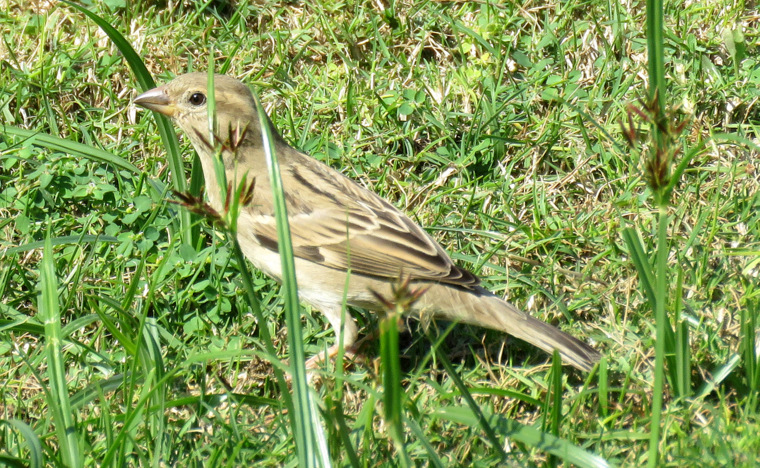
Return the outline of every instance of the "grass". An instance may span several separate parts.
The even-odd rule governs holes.
[[[669,175],[688,157],[668,204],[658,203],[647,163],[657,146],[644,112],[649,94],[645,8],[598,2],[552,2],[517,6],[470,2],[394,2],[380,10],[377,2],[323,3],[240,2],[128,4],[115,1],[87,7],[126,37],[159,83],[187,70],[206,70],[210,54],[217,70],[245,79],[286,139],[392,201],[430,231],[460,264],[482,276],[485,285],[536,316],[594,344],[606,358],[591,375],[554,368],[548,355],[496,332],[441,323],[426,328],[411,320],[409,333],[386,335],[368,345],[365,359],[343,370],[327,368],[311,390],[333,465],[552,465],[564,461],[589,466],[600,459],[619,465],[753,466],[759,463],[757,282],[760,232],[757,162],[758,25],[755,16],[733,2],[664,6],[664,107],[672,123],[688,121],[683,133],[674,132]],[[169,159],[154,118],[129,102],[141,88],[127,61],[93,20],[67,5],[9,3],[1,10],[0,95],[0,337],[0,461],[10,464],[239,466],[292,464],[297,460],[293,417],[273,371],[291,350],[279,286],[254,270],[247,289],[236,251],[221,232],[166,200],[180,179],[192,190],[193,150],[180,138],[184,161]],[[304,309],[301,319],[304,352],[311,356],[333,343],[334,335],[319,313]],[[671,340],[663,344],[663,390],[655,395],[655,332]],[[364,311],[352,311],[366,334],[382,325]],[[250,293],[260,302],[264,321],[251,312]],[[662,413],[656,411],[655,396],[662,396]],[[658,303],[668,323],[654,313]]]

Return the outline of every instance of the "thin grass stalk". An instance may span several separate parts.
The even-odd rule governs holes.
[[[438,468],[443,468],[444,464],[438,455],[437,449],[433,446],[417,421],[413,419],[404,416],[404,423],[409,429],[416,440],[419,443],[425,448],[428,456],[426,463],[430,466]],[[416,413],[419,414],[418,408],[414,407],[414,403],[411,399],[407,399],[408,403],[412,406]]]
[[[652,414],[648,466],[653,468],[659,464],[659,451],[664,383],[665,343],[667,330],[670,326],[666,312],[666,304],[668,287],[667,268],[668,248],[667,229],[669,216],[667,212],[668,202],[666,191],[654,190],[658,209],[658,228],[655,287],[655,313],[656,327],[654,383],[652,407]],[[655,143],[651,149],[653,159],[657,150],[665,150],[666,135],[661,134],[662,125],[657,122],[665,117],[664,104],[666,100],[664,71],[663,24],[663,7],[662,0],[647,0],[646,10],[649,82],[649,99],[658,109],[654,113],[655,121],[651,124]]]
[[[472,413],[475,417],[478,425],[485,434],[487,438],[504,462],[508,457],[499,438],[480,407],[475,401],[471,394],[446,355],[436,347],[435,349],[438,359],[442,364],[448,373]]]
[[[664,115],[665,92],[664,51],[663,17],[664,13],[663,4],[662,0],[647,0],[646,10],[648,62],[649,82],[649,95],[650,99],[658,98],[659,111],[659,115]]]
[[[283,186],[271,128],[267,124],[268,118],[258,98],[254,95],[258,116],[261,123],[261,134],[267,162],[272,190],[278,238],[278,248],[282,265],[282,286],[281,290],[284,299],[291,370],[294,414],[292,416],[298,458],[300,467],[323,466],[330,466],[329,454],[325,442],[324,430],[317,416],[316,404],[309,390],[305,364],[305,356],[302,338],[303,334],[300,319],[300,306],[298,297],[295,266]]]
[[[666,328],[669,324],[666,309],[668,283],[667,278],[668,241],[667,236],[668,219],[667,206],[661,204],[658,213],[657,265],[657,274],[655,280],[655,294],[657,298],[655,305],[656,335],[655,344],[655,364],[651,428],[648,467],[658,466],[659,460],[659,451],[664,383],[665,344]]]
[[[362,465],[353,444],[351,437],[352,431],[346,423],[346,419],[343,404],[342,391],[337,399],[333,399],[328,395],[325,399],[326,412],[332,419],[333,432],[332,437],[333,443],[337,440],[340,444],[335,443],[335,450],[334,454],[340,453],[344,455],[338,458],[342,464],[356,468],[360,468]],[[343,451],[339,453],[342,444]]]

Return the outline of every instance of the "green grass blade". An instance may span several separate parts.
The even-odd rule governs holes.
[[[401,311],[391,311],[379,322],[380,336],[380,348],[383,379],[383,389],[384,417],[401,466],[411,466],[412,462],[406,449],[405,444],[403,421],[403,402],[405,394],[402,386],[399,353],[399,331],[398,322]]]
[[[436,347],[437,356],[439,360],[443,365],[457,388],[468,405],[472,415],[476,415],[478,425],[484,432],[487,438],[492,445],[499,453],[503,460],[507,458],[507,455],[493,428],[472,396],[456,370],[446,355]]]
[[[50,239],[50,231],[48,230],[44,247],[44,251],[40,266],[40,292],[38,298],[39,313],[45,327],[45,344],[47,359],[47,372],[50,388],[48,404],[52,412],[62,459],[67,466],[72,467],[83,466],[75,426],[66,379],[66,365],[62,347],[63,338],[61,330],[61,319],[58,300],[57,282],[55,274],[52,246]]]
[[[760,351],[757,346],[758,326],[758,316],[760,300],[747,300],[746,306],[741,309],[741,354],[744,371],[744,375],[750,396],[749,400],[751,405],[756,405],[760,396],[760,366],[759,361]]]
[[[432,417],[444,419],[473,427],[479,427],[481,417],[485,417],[487,424],[495,429],[504,438],[509,438],[546,452],[570,464],[586,468],[605,468],[611,466],[607,461],[600,457],[592,454],[577,446],[563,439],[510,419],[497,415],[488,416],[476,415],[467,407],[450,407],[436,410]]]
[[[28,145],[32,145],[49,149],[53,151],[58,151],[75,156],[83,157],[97,162],[109,164],[121,170],[125,170],[136,175],[140,174],[141,170],[126,160],[101,149],[88,145],[47,134],[11,126],[3,126],[2,129],[5,134],[19,137],[27,139],[24,143]]]
[[[657,287],[662,287],[663,285],[657,283],[657,277],[652,270],[649,261],[638,233],[635,229],[629,227],[624,229],[622,233],[623,238],[629,250],[630,258],[637,270],[639,280],[641,287],[649,302],[652,310],[656,311],[661,301],[663,302],[663,307],[667,300],[667,296],[661,297],[662,292],[658,292]],[[665,327],[663,341],[664,339],[665,349],[671,354],[670,359],[675,358],[672,354],[676,348],[675,333],[668,322]],[[675,370],[675,361],[672,361],[673,367]]]
[[[664,110],[666,89],[665,86],[663,18],[664,12],[662,0],[647,0],[646,8],[647,40],[649,81],[649,96],[651,100],[658,96],[658,104],[661,111]],[[659,132],[655,127],[654,132]]]
[[[610,391],[609,387],[608,366],[608,361],[607,356],[603,356],[599,364],[598,390],[599,414],[602,418],[606,418],[609,414],[610,407],[609,400],[609,395]]]
[[[71,405],[72,409],[80,409],[86,405],[91,403],[103,394],[117,391],[124,383],[126,377],[122,374],[117,374],[110,377],[92,383],[75,393],[71,397]]]
[[[351,439],[351,430],[346,422],[346,417],[342,398],[338,399],[333,399],[329,394],[325,398],[325,412],[331,420],[328,429],[332,426],[333,434],[333,440],[337,438],[342,446],[342,457],[343,463],[354,468],[360,468],[362,465],[360,461]]]
[[[654,309],[657,299],[654,286],[655,281],[654,274],[650,266],[638,233],[634,228],[629,227],[622,230],[622,236],[628,248],[630,257],[638,273],[639,280],[641,287],[653,309]]]
[[[656,301],[655,306],[656,335],[655,342],[655,357],[654,382],[652,400],[652,411],[651,432],[648,465],[652,467],[659,465],[659,444],[664,441],[660,440],[664,384],[664,373],[667,329],[673,336],[665,306],[667,301],[668,287],[667,263],[669,248],[667,229],[669,219],[666,205],[660,205],[658,223],[657,256],[655,290]]]
[[[548,428],[551,434],[558,437],[560,432],[560,427],[562,420],[562,366],[561,359],[557,350],[555,349],[552,355],[552,362],[549,393],[547,392],[545,407],[548,413]],[[557,462],[554,456],[550,455],[548,462],[549,465],[556,466]]]
[[[137,53],[126,38],[117,30],[101,17],[81,6],[67,0],[63,0],[64,3],[86,15],[104,31],[119,50],[131,68],[143,92],[155,87],[155,83],[150,73]],[[158,130],[167,152],[167,158],[169,165],[174,189],[184,193],[187,189],[187,182],[185,174],[183,158],[180,152],[178,140],[173,127],[167,118],[157,112],[153,112]],[[184,240],[191,245],[196,245],[193,233],[190,213],[184,210],[179,210],[180,228]]]
[[[305,364],[305,356],[302,338],[302,330],[294,260],[283,187],[271,128],[266,124],[269,120],[257,97],[254,95],[261,125],[263,142],[274,200],[274,207],[278,236],[278,248],[282,264],[282,292],[284,299],[290,357],[290,366],[292,379],[294,415],[292,415],[299,463],[301,467],[322,466],[330,465],[327,447],[319,442],[325,440],[324,430],[317,416],[316,403],[309,390]]]
[[[44,460],[44,455],[40,439],[31,427],[24,422],[17,419],[11,419],[7,420],[0,420],[0,424],[5,424],[9,425],[19,432],[26,442],[29,453],[29,458],[19,465],[30,468],[42,468]]]
[[[50,239],[51,246],[73,245],[80,244],[86,244],[90,243],[95,244],[99,242],[113,243],[115,244],[120,242],[116,237],[110,236],[82,235],[72,235],[70,236],[63,236]],[[0,258],[10,255],[39,249],[44,247],[46,241],[37,241],[28,243],[14,247],[12,247],[0,252]]]
[[[681,318],[683,291],[683,270],[679,264],[677,267],[677,281],[674,296],[675,300],[674,309],[675,337],[675,346],[673,350],[673,357],[671,361],[674,365],[670,372],[671,376],[677,395],[681,398],[687,398],[691,396],[691,356],[689,344],[689,326],[687,321]]]
[[[431,466],[438,468],[442,468],[445,466],[438,454],[435,448],[430,442],[418,422],[410,418],[404,417],[404,423],[408,426],[416,441],[422,444],[426,451],[429,458],[427,461]]]

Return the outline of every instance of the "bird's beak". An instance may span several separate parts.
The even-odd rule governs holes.
[[[145,92],[134,99],[134,103],[144,108],[158,112],[170,118],[174,116],[176,112],[176,107],[165,91],[162,87],[158,87]]]

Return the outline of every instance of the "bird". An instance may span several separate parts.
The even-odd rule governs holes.
[[[402,276],[419,293],[408,305],[408,313],[499,330],[548,352],[558,351],[564,364],[589,372],[602,355],[582,341],[532,316],[484,288],[475,274],[456,264],[432,236],[392,204],[345,175],[288,144],[268,117],[263,122],[259,120],[257,103],[247,85],[231,76],[216,74],[209,89],[209,75],[203,71],[180,75],[163,85],[142,93],[133,100],[135,104],[168,117],[186,134],[200,158],[205,181],[205,191],[211,207],[218,211],[223,209],[223,190],[215,171],[215,160],[220,152],[227,181],[235,188],[242,182],[254,182],[253,199],[240,209],[237,221],[237,239],[246,258],[260,271],[280,282],[282,275],[272,192],[261,131],[263,125],[271,130],[273,146],[278,158],[291,235],[299,299],[324,314],[338,337],[342,334],[344,350],[352,352],[358,340],[358,329],[352,316],[344,308],[344,303],[367,310],[382,312]],[[214,93],[216,130],[209,133],[208,92]],[[327,350],[333,357],[339,348],[337,343]]]

